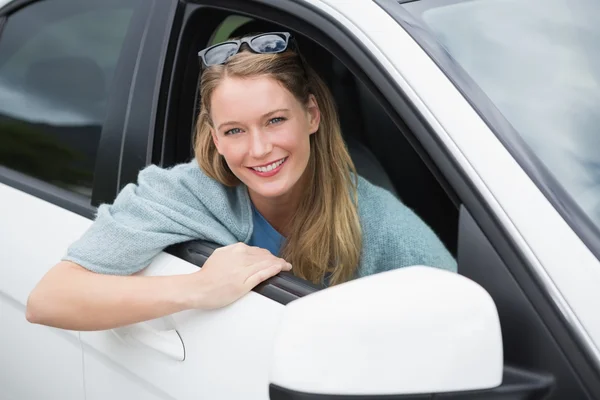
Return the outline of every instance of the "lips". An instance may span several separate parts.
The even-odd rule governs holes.
[[[285,161],[287,157],[276,161],[272,163],[261,166],[255,167],[250,167],[254,170],[258,172],[269,172],[275,169],[285,162]]]
[[[262,166],[252,167],[248,167],[249,170],[262,177],[269,177],[273,176],[279,172],[285,164],[288,158],[286,157],[279,160],[273,162],[269,164],[266,164]]]

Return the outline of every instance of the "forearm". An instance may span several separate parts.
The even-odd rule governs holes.
[[[189,308],[188,301],[185,297],[183,287],[187,277],[183,275],[158,277],[138,276],[114,276],[97,274],[86,270],[76,264],[62,262],[49,271],[30,295],[27,308],[27,319],[31,322],[71,330],[104,330],[164,316]]]

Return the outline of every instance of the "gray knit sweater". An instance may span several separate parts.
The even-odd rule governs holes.
[[[64,258],[95,272],[107,274],[128,275],[143,269],[167,246],[180,242],[197,239],[204,239],[223,245],[249,241],[253,228],[251,204],[247,189],[243,184],[233,188],[226,187],[205,175],[193,159],[193,161],[167,169],[151,165],[140,172],[137,184],[128,184],[119,194],[113,204],[99,206],[96,220],[82,237],[70,246]],[[363,178],[359,178],[358,191],[358,206],[363,239],[363,245],[357,277],[411,265],[423,265],[456,271],[456,262],[432,230],[417,216],[388,191],[371,184]]]

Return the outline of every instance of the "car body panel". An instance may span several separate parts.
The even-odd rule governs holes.
[[[0,210],[0,275],[0,349],[2,368],[0,383],[4,395],[11,394],[5,398],[24,399],[44,398],[50,393],[61,399],[82,399],[84,395],[83,386],[82,355],[78,332],[57,329],[28,323],[24,316],[29,293],[50,267],[59,260],[67,245],[89,226],[90,221],[62,208],[0,183],[0,197],[3,205]]]
[[[185,361],[176,361],[150,348],[125,342],[123,338],[135,326],[129,326],[115,330],[90,332],[81,332],[81,340],[84,346],[85,358],[85,379],[88,398],[120,397],[122,393],[130,391],[133,384],[142,386],[144,391],[165,399],[227,398],[268,399],[268,378],[270,359],[274,337],[284,306],[254,292],[250,292],[232,305],[213,311],[189,310],[147,322],[157,330],[176,329],[185,347]],[[140,274],[152,276],[184,274],[196,272],[198,267],[163,252]],[[116,382],[109,387],[103,387],[103,382]],[[98,397],[96,389],[101,389],[103,395]],[[131,383],[126,377],[136,377]]]

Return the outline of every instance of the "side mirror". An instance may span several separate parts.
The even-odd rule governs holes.
[[[294,301],[286,306],[275,342],[270,383],[270,399],[330,399],[348,396],[366,396],[357,398],[413,398],[406,395],[423,395],[414,398],[424,399],[435,393],[474,391],[497,387],[503,382],[503,351],[500,324],[495,304],[487,292],[476,283],[460,275],[432,268],[418,266],[399,269],[366,277],[320,291]]]

